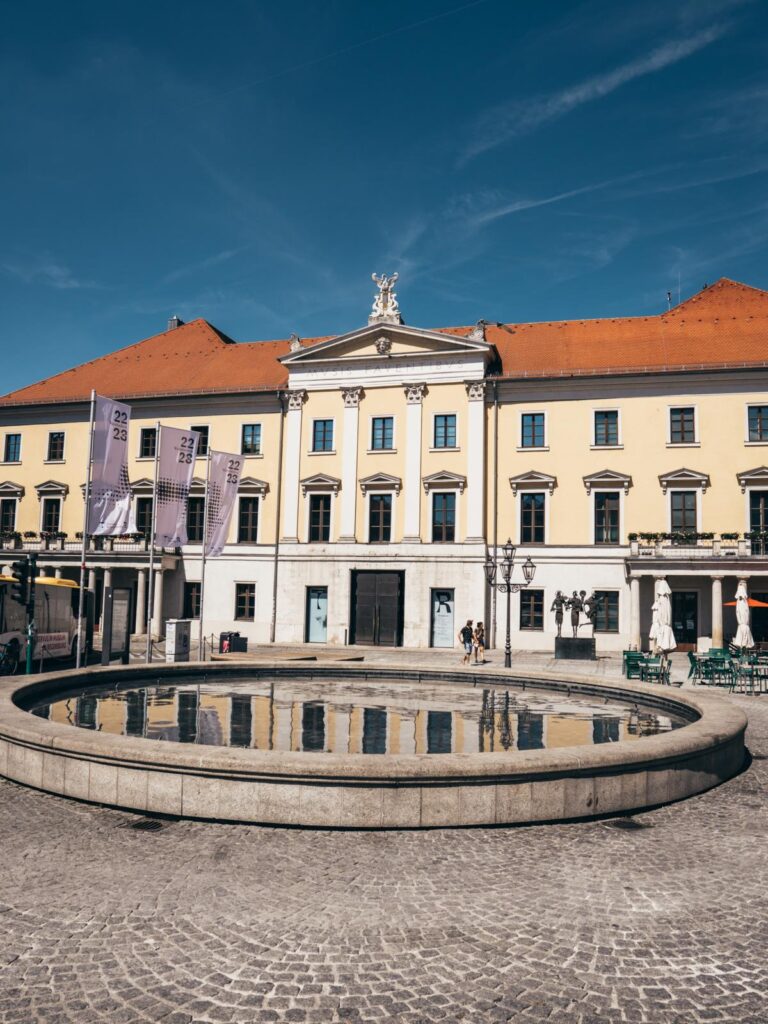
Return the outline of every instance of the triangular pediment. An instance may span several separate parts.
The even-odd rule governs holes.
[[[363,494],[370,490],[394,490],[396,494],[399,494],[402,486],[402,482],[401,478],[385,473],[379,472],[358,480]]]
[[[486,341],[466,335],[459,335],[417,328],[407,325],[378,323],[369,325],[343,335],[315,344],[296,348],[279,360],[288,367],[292,367],[365,361],[382,363],[411,360],[426,357],[453,356],[486,356],[490,360],[495,353],[494,347]]]
[[[268,482],[250,476],[242,477],[239,483],[238,491],[242,493],[256,493],[263,496],[268,492],[269,488]]]
[[[710,485],[710,479],[709,475],[685,468],[681,468],[664,474],[660,474],[658,478],[663,491],[665,494],[670,487],[676,487],[699,488],[704,492]]]
[[[153,479],[148,478],[141,478],[131,483],[131,489],[133,493],[140,492],[145,493],[153,491],[154,487]]]
[[[423,477],[422,481],[425,491],[447,489],[458,489],[462,494],[466,486],[466,476],[443,470]]]
[[[23,486],[10,481],[5,481],[0,484],[0,496],[7,497],[12,497],[20,499],[24,496],[25,490]]]
[[[319,473],[301,480],[302,495],[305,495],[310,492],[330,492],[336,494],[341,486],[341,480],[326,474]]]
[[[751,470],[736,474],[738,482],[743,494],[747,487],[768,487],[768,467],[762,466]]]
[[[593,488],[599,487],[601,488],[614,486],[622,488],[626,494],[632,485],[632,476],[612,470],[606,469],[605,470],[586,475],[582,478],[588,495]]]
[[[40,484],[34,486],[38,495],[67,496],[70,487],[67,484],[53,480],[48,480]]]
[[[529,471],[509,478],[510,485],[514,496],[519,489],[547,489],[551,495],[557,485],[557,477],[538,471]]]

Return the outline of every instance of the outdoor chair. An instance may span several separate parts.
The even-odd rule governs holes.
[[[641,679],[641,668],[645,661],[644,655],[640,652],[636,651],[623,651],[624,665],[624,674],[627,679]]]
[[[698,680],[701,674],[699,662],[697,655],[692,651],[688,651],[689,667],[688,679]]]

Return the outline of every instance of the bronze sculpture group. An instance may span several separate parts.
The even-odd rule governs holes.
[[[604,598],[596,595],[594,590],[589,597],[585,590],[578,592],[574,590],[570,598],[558,590],[550,610],[555,612],[555,619],[557,630],[557,636],[561,638],[564,612],[569,610],[574,639],[578,636],[578,630],[581,624],[580,620],[582,611],[586,616],[587,622],[582,625],[593,625],[593,630],[597,613],[604,602]]]

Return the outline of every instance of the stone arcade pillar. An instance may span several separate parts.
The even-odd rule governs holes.
[[[718,648],[722,648],[723,644],[723,619],[722,576],[711,576],[712,592],[712,609],[711,613],[712,621],[712,647]]]
[[[640,614],[640,578],[633,575],[630,580],[630,647],[639,651],[641,647]]]
[[[357,469],[358,447],[359,404],[363,393],[362,387],[342,387],[344,406],[343,415],[342,446],[341,522],[340,524],[339,543],[356,543]]]
[[[404,484],[405,512],[403,543],[420,543],[421,474],[422,429],[422,405],[426,387],[425,383],[404,386],[407,403],[405,455],[406,460]]]
[[[485,538],[484,520],[485,472],[485,401],[486,381],[466,382],[468,401],[468,436],[466,466],[467,464],[467,520],[465,538],[467,542],[482,543]]]
[[[283,508],[283,540],[298,542],[299,483],[301,452],[302,407],[307,397],[306,389],[287,392],[288,411],[286,415]]]
[[[106,594],[107,588],[112,586],[112,568],[105,568],[103,572],[103,581],[102,604],[100,620],[103,628],[105,608]]]
[[[158,638],[162,638],[164,634],[163,603],[164,573],[162,569],[157,568],[155,571],[155,576],[154,595],[152,611],[152,634]]]
[[[136,622],[135,635],[145,635],[146,631],[146,582],[147,572],[143,569],[139,569],[137,573],[136,610]]]

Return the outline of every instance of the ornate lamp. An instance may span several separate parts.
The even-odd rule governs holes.
[[[536,567],[529,555],[522,567],[524,582],[512,584],[511,580],[516,550],[510,539],[502,546],[501,575],[504,582],[496,583],[499,564],[491,556],[489,551],[484,564],[484,569],[488,585],[507,595],[506,615],[505,668],[511,668],[511,608],[510,601],[511,595],[530,585],[536,572]]]

